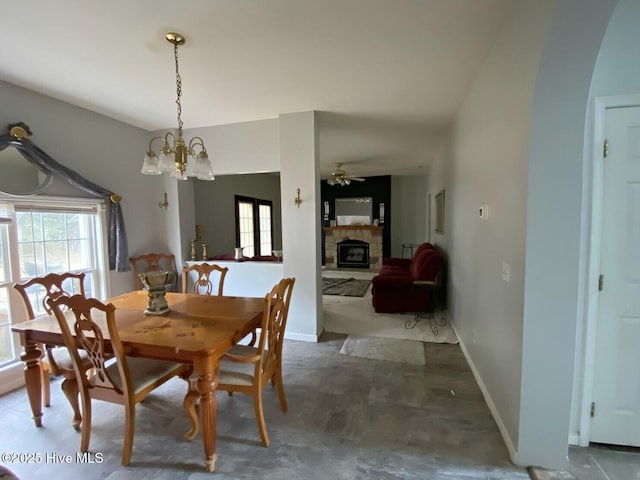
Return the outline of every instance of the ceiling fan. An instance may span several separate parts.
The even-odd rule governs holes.
[[[360,182],[365,181],[365,178],[349,175],[345,170],[341,169],[342,163],[336,163],[337,168],[331,174],[330,178],[327,179],[327,183],[332,186],[337,185],[342,186],[349,185],[352,181],[356,181]]]

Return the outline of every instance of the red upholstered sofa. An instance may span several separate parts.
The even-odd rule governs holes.
[[[435,247],[427,243],[423,243],[417,249],[413,259],[388,258],[383,260],[382,270],[372,280],[372,302],[374,309],[377,313],[392,313],[425,312],[430,310],[433,306],[434,299],[432,298],[433,290],[432,286],[422,282],[435,282],[441,269],[443,260],[441,255]]]
[[[391,257],[387,257],[382,259],[383,269],[384,271],[384,266],[389,266],[409,268],[409,267],[413,259],[403,258]],[[426,242],[421,244],[417,247],[415,252],[413,258],[417,257],[420,252],[426,249],[436,249],[431,243]]]

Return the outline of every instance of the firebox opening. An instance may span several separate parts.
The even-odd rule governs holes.
[[[337,243],[337,268],[344,268],[353,267],[358,268],[369,268],[369,243],[363,241],[350,239]]]

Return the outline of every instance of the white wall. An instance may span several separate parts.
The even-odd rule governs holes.
[[[578,320],[583,314],[583,286],[584,250],[587,244],[586,206],[590,201],[589,192],[584,190],[584,165],[591,160],[584,146],[588,141],[585,135],[589,91],[596,58],[606,28],[617,0],[559,0],[540,64],[531,119],[527,201],[526,263],[523,334],[521,404],[516,461],[520,464],[566,467],[575,355],[575,344]]]
[[[391,212],[392,224],[391,237],[391,257],[402,257],[402,243],[420,244],[427,240],[427,178],[424,174],[414,176],[391,176]]]
[[[141,161],[147,148],[148,132],[8,83],[0,82],[0,125],[5,126],[11,123],[22,121],[29,125],[33,133],[31,140],[61,164],[74,170],[89,180],[121,195],[123,214],[127,232],[130,253],[140,251],[154,245],[156,236],[149,228],[153,221],[144,221],[140,219],[152,219],[156,213],[158,197],[155,190],[157,177],[140,175]],[[110,294],[116,295],[132,289],[134,285],[132,272],[117,273],[110,272]]]
[[[228,269],[224,282],[223,289],[224,296],[240,296],[263,297],[284,277],[283,272],[283,263],[262,261],[258,261],[254,262],[250,261],[239,262],[231,261],[215,261],[215,264]],[[189,277],[187,288],[187,292],[193,292],[193,284],[198,278],[197,272],[191,270]],[[187,261],[185,265],[201,264],[207,262],[197,261]],[[218,283],[214,283],[214,292],[218,287]]]
[[[590,211],[591,187],[593,149],[590,140],[592,134],[594,98],[601,97],[640,93],[640,63],[637,58],[638,45],[640,45],[640,30],[637,26],[640,22],[640,3],[636,0],[620,0],[612,16],[604,37],[597,59],[589,94],[589,106],[587,113],[584,162],[585,169],[584,196],[584,212],[588,217],[583,219],[583,226],[588,229]],[[579,406],[582,399],[581,392],[584,369],[584,343],[586,323],[583,316],[578,315],[578,335],[576,339],[576,368],[573,392],[573,402],[570,432],[575,441],[580,433],[579,425],[580,415],[588,415],[588,412],[581,412]],[[581,263],[586,264],[588,251],[585,247],[582,252]]]
[[[210,127],[190,129],[184,133],[186,137],[200,136],[204,140],[215,175],[277,172],[281,170],[280,159],[279,130],[279,120],[275,119],[263,120]]]
[[[449,154],[451,165],[432,169],[439,170],[442,179],[430,178],[433,199],[440,188],[445,188],[445,244],[449,254],[448,307],[465,352],[513,457],[516,453],[519,427],[522,342],[522,313],[523,309],[528,138],[531,108],[537,70],[552,11],[553,1],[534,2],[519,1],[514,3],[503,28],[497,34],[495,43],[458,113]],[[501,277],[502,261],[510,263],[511,272],[508,284]],[[478,214],[479,206],[489,205],[489,218],[483,221]],[[439,234],[434,234],[435,243],[439,243]]]
[[[449,253],[448,307],[464,347],[516,463],[565,469],[574,369],[576,326],[582,314],[584,261],[587,242],[589,191],[584,189],[583,166],[590,162],[589,136],[584,137],[589,85],[601,38],[616,0],[561,0],[544,2],[517,2],[514,7],[465,103],[460,110],[450,148],[443,156],[453,160],[450,165],[441,157],[428,168],[428,192],[433,195],[443,187],[447,188],[447,228],[444,236],[432,233],[434,241]],[[639,78],[635,47],[638,43],[638,4],[633,0],[621,0],[617,27],[611,27],[596,71],[590,96],[638,92]],[[511,263],[511,283],[500,280],[500,267],[503,259]],[[481,222],[476,213],[480,204],[489,204],[489,219]]]

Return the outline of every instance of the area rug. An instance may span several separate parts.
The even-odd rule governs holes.
[[[367,291],[371,282],[371,280],[350,278],[344,278],[322,277],[323,287],[323,295],[331,295],[357,297],[363,297]]]
[[[403,363],[418,365],[426,365],[424,348],[424,344],[418,341],[384,338],[356,335],[349,335],[344,342],[340,351],[341,354],[359,357]]]

